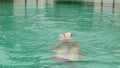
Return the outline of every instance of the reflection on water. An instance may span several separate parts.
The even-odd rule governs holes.
[[[61,68],[61,67],[65,68],[69,68],[72,63],[73,67],[80,68],[89,68],[87,67],[96,68],[118,68],[120,64],[120,49],[120,42],[119,44],[120,38],[120,22],[119,24],[120,18],[120,7],[119,0],[116,0],[115,4],[113,4],[111,0],[110,3],[106,2],[106,1],[102,3],[102,0],[97,1],[91,4],[93,5],[90,6],[86,5],[87,3],[81,5],[77,4],[63,4],[54,2],[54,0],[10,0],[13,2],[4,2],[7,0],[1,0],[0,7],[0,68],[6,68],[4,67],[13,68],[22,68],[20,67],[27,68]],[[57,36],[59,33],[63,33],[67,31],[71,31],[73,34],[73,40],[79,43],[81,48],[81,51],[84,57],[80,62],[63,63],[59,63],[53,60],[51,50],[54,45],[57,41]]]

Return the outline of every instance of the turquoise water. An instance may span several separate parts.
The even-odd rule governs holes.
[[[120,66],[120,13],[114,12],[109,12],[110,8],[108,7],[104,7],[102,8],[107,8],[106,11],[102,10],[102,12],[100,9],[100,12],[96,11],[94,6],[79,5],[71,4],[61,4],[57,3],[57,4],[46,3],[45,5],[41,5],[37,6],[35,4],[31,4],[25,5],[21,3],[14,4],[12,3],[0,3],[0,68],[119,68]],[[77,62],[63,63],[59,63],[53,60],[52,55],[53,55],[51,51],[54,46],[54,44],[58,42],[59,40],[57,36],[59,33],[63,33],[71,30],[72,34],[72,40],[80,44],[81,50],[82,56],[83,54],[83,59],[80,60],[82,61]],[[99,6],[96,8],[100,8]]]

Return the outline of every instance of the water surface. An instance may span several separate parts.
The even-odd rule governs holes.
[[[97,68],[119,68],[120,66],[120,14],[117,10],[113,12],[110,8],[111,7],[102,7],[102,9],[98,6],[94,6],[80,5],[70,4],[48,3],[43,3],[43,2],[37,6],[35,5],[37,4],[29,3],[26,6],[25,4],[21,2],[16,2],[18,3],[0,3],[0,68],[52,68]],[[55,43],[57,43],[59,40],[57,36],[59,33],[63,33],[69,31],[73,32],[72,33],[72,40],[80,44],[81,50],[81,52],[84,58],[79,61],[80,62],[63,63],[59,63],[55,61],[52,57],[52,53],[51,51]],[[118,6],[117,9],[119,10]]]

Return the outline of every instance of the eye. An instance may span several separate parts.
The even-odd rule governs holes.
[[[68,46],[68,49],[71,50],[71,48],[72,47]]]
[[[59,49],[62,49],[62,47],[59,47]]]

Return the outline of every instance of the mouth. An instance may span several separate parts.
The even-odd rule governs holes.
[[[59,62],[70,62],[70,60],[66,58],[60,58],[56,57],[55,60]]]

